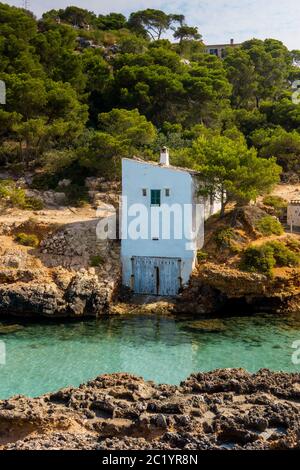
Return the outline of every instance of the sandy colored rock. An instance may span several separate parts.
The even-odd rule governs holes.
[[[159,385],[128,374],[103,375],[77,388],[71,387],[33,399],[19,396],[0,402],[0,448],[8,450],[73,449],[95,450],[100,449],[162,449],[203,450],[226,449],[244,450],[281,449],[300,449],[300,409],[300,374],[273,373],[263,370],[253,375],[241,370],[226,369],[208,373],[193,374],[179,386]]]

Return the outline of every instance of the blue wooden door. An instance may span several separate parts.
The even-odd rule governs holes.
[[[170,296],[177,295],[180,287],[181,265],[181,261],[177,258],[140,257],[133,257],[133,264],[134,288],[134,293],[143,294],[165,296]]]
[[[153,258],[147,257],[134,257],[133,260],[134,289],[134,293],[143,294],[157,295],[156,282],[155,273],[156,275],[155,269],[154,262]]]
[[[176,258],[160,258],[157,264],[159,272],[159,282],[158,295],[164,296],[168,296],[177,295],[180,287],[180,261]]]

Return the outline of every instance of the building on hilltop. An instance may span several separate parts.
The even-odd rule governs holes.
[[[220,201],[199,196],[199,173],[191,170],[170,165],[168,148],[162,148],[159,163],[145,161],[138,159],[122,159],[122,205],[121,222],[122,242],[121,251],[123,284],[131,289],[134,293],[167,296],[176,295],[182,286],[186,286],[197,260],[197,251],[203,247],[204,239],[204,220],[220,210]]]
[[[226,49],[229,48],[236,48],[241,46],[241,44],[238,44],[234,43],[234,39],[231,39],[229,44],[219,44],[205,45],[205,48],[206,52],[210,54],[215,55],[220,58],[224,58],[226,54]]]

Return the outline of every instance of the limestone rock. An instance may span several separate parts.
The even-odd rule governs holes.
[[[79,449],[92,450],[133,450],[146,449],[169,450],[222,450],[229,448],[233,450],[290,450],[299,448],[300,407],[299,402],[300,374],[273,373],[264,369],[253,375],[241,369],[227,369],[213,372],[193,374],[178,386],[146,382],[142,378],[123,373],[100,376],[77,388],[71,387],[36,398],[17,396],[0,402],[1,450]]]
[[[259,312],[299,312],[300,308],[300,281],[297,269],[291,270],[288,276],[281,276],[278,274],[273,280],[262,274],[244,272],[234,268],[224,265],[207,262],[201,266],[194,272],[189,285],[179,297],[176,307],[176,312],[193,312],[200,315],[206,315],[210,313],[220,312],[229,308],[234,309],[243,307],[244,311]]]

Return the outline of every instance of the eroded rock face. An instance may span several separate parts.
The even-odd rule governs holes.
[[[63,317],[96,316],[107,313],[120,281],[119,266],[118,244],[103,244],[101,251],[98,245],[93,243],[96,238],[89,222],[85,224],[80,224],[82,230],[77,230],[77,224],[73,224],[71,237],[76,237],[77,245],[67,243],[64,238],[59,237],[60,231],[49,232],[47,240],[51,240],[55,236],[54,244],[52,243],[54,254],[44,254],[41,249],[35,249],[18,245],[14,241],[10,235],[0,236],[0,315],[40,316]],[[94,268],[90,266],[92,257],[97,253],[103,262]],[[68,253],[67,249],[74,250],[81,242],[81,255],[76,257]],[[92,227],[96,227],[94,221]],[[61,245],[63,249],[59,251]]]
[[[66,195],[65,193],[61,191],[61,192],[51,190],[45,191],[40,191],[32,189],[26,189],[26,195],[29,197],[33,197],[42,202],[45,207],[51,208],[55,208],[62,207],[67,205],[67,200]]]
[[[18,449],[181,449],[189,450],[232,449],[296,449],[300,447],[300,374],[272,373],[264,369],[253,376],[242,370],[220,370],[216,372],[193,374],[179,386],[158,385],[128,374],[103,375],[77,388],[68,388],[34,399],[19,396],[0,402],[0,448],[9,450]]]
[[[201,266],[192,276],[189,287],[184,291],[178,300],[177,311],[204,314],[221,311],[234,308],[248,310],[252,312],[300,312],[300,279],[298,271],[291,268],[288,276],[285,274],[281,276],[277,273],[276,278],[271,279],[262,274],[250,273],[244,272],[227,266],[207,262],[206,264]]]
[[[38,316],[50,316],[54,317],[65,316],[75,317],[78,316],[96,316],[107,313],[114,290],[114,285],[108,283],[99,279],[92,270],[81,269],[78,273],[74,274],[66,272],[54,277],[54,279],[48,280],[41,278],[34,272],[16,272],[15,277],[18,273],[21,277],[13,283],[9,276],[5,279],[6,283],[0,285],[0,313],[7,314]],[[4,272],[0,270],[0,278],[3,282]],[[35,281],[31,282],[31,275],[35,277]],[[25,282],[25,276],[28,276],[28,282]]]

